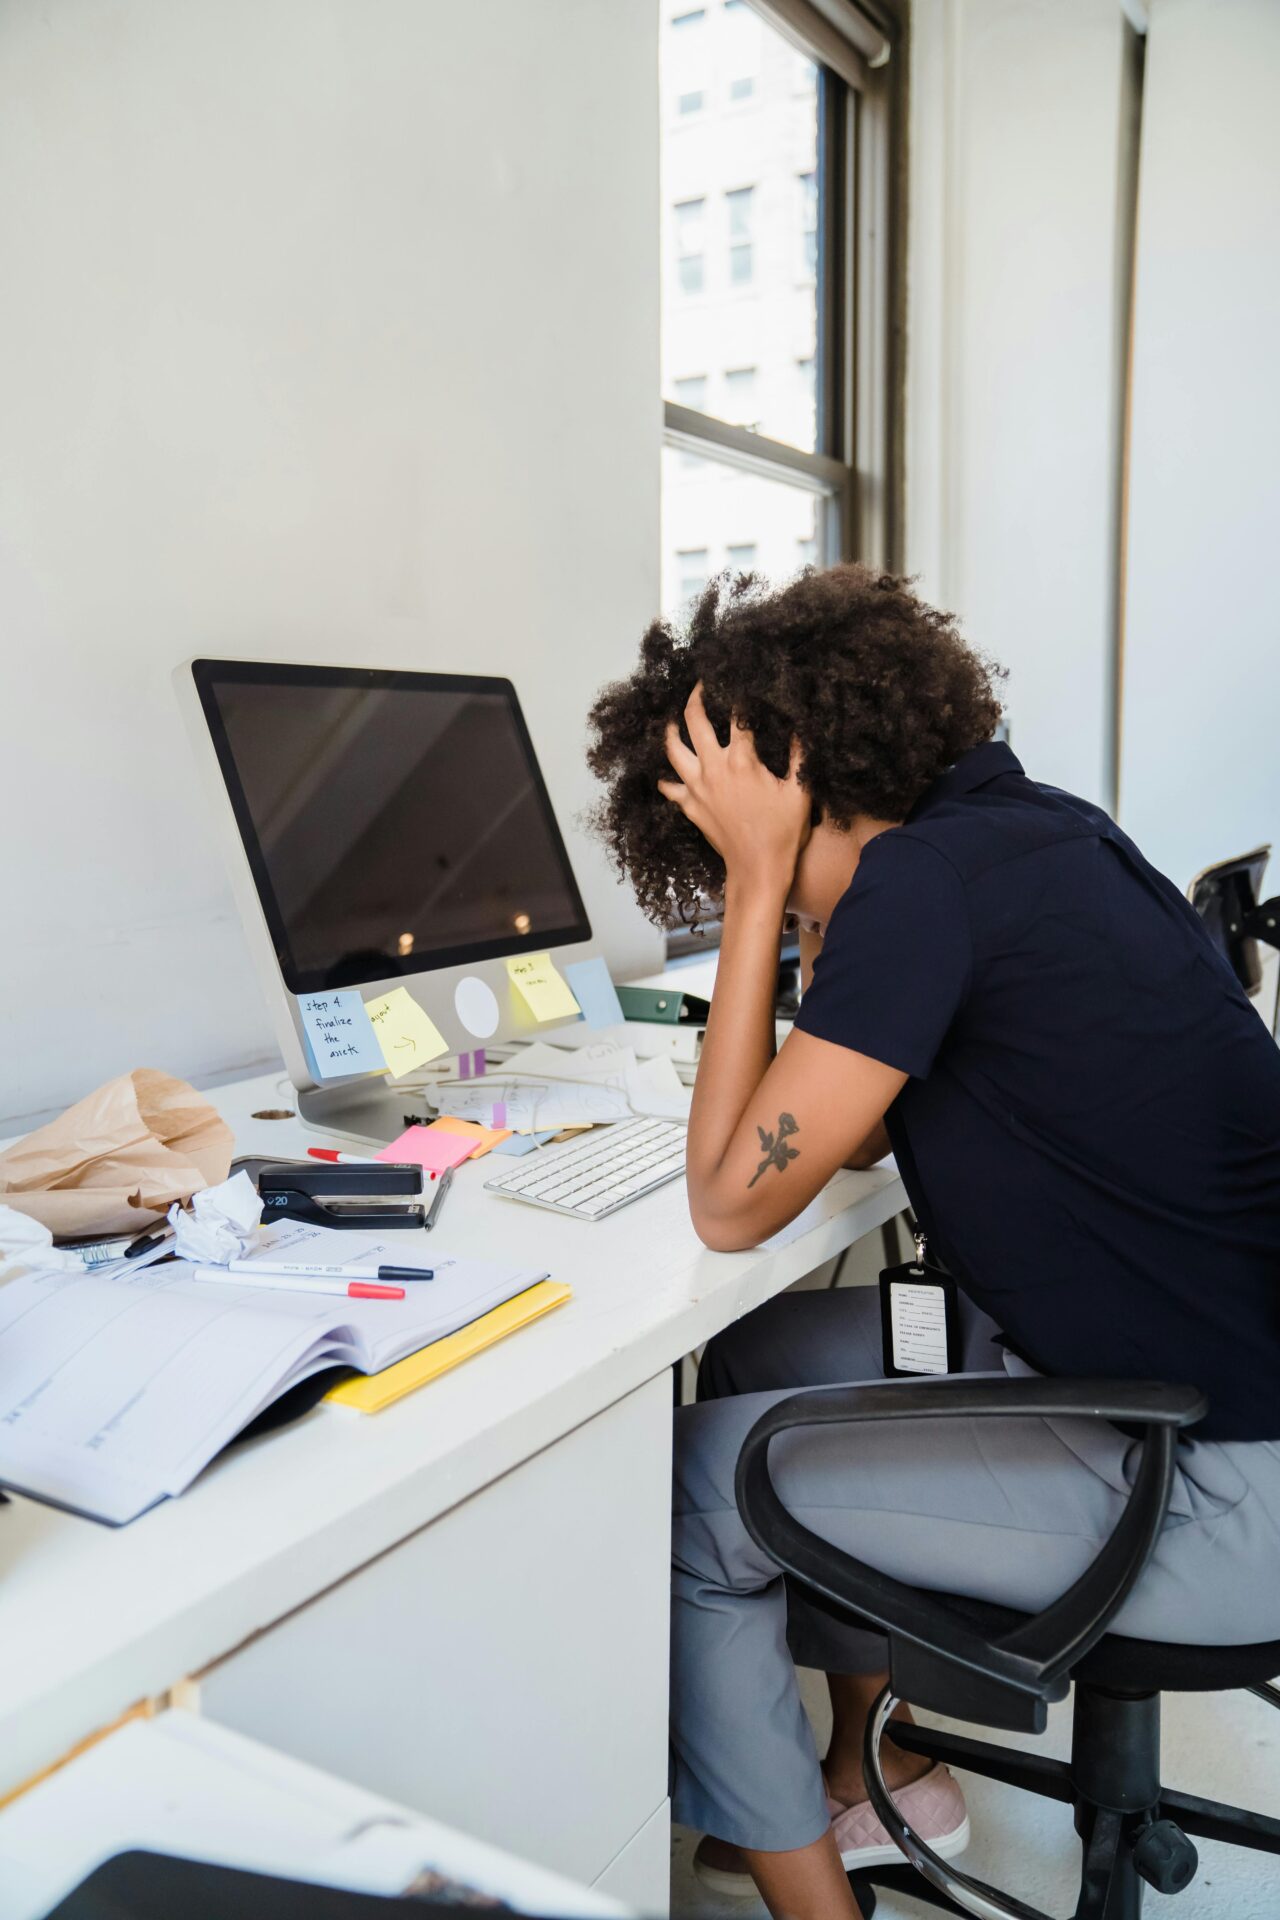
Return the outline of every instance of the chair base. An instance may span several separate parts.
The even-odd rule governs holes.
[[[888,1730],[896,1746],[1073,1807],[1083,1849],[1081,1889],[1073,1920],[1139,1920],[1148,1883],[1170,1893],[1182,1890],[1194,1869],[1194,1852],[1176,1845],[1183,1835],[1280,1855],[1280,1820],[1163,1788],[1158,1780],[1159,1698],[1153,1695],[1118,1695],[1078,1684],[1072,1760],[1065,1762],[938,1730],[895,1722]],[[865,1869],[850,1877],[856,1896],[859,1883],[903,1893],[939,1912],[968,1916],[972,1911],[929,1884],[906,1862]],[[1173,1860],[1152,1827],[1156,1822],[1172,1822]],[[1167,1872],[1182,1883],[1161,1885],[1158,1875],[1162,1859]]]

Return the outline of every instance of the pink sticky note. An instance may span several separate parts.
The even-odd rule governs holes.
[[[433,1126],[411,1126],[397,1139],[381,1150],[375,1157],[382,1162],[419,1164],[435,1176],[469,1158],[475,1146],[474,1138],[461,1137]]]

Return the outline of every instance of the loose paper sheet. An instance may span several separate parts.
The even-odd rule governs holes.
[[[398,1079],[448,1051],[448,1046],[429,1017],[404,987],[397,987],[387,994],[367,1003],[366,1009],[386,1065],[393,1079]]]
[[[387,1065],[359,990],[348,989],[300,996],[298,1002],[309,1066],[318,1081],[366,1072],[383,1072]]]
[[[511,956],[505,961],[509,977],[536,1020],[541,1022],[570,1017],[580,1012],[579,1003],[554,965],[548,952],[538,954]]]

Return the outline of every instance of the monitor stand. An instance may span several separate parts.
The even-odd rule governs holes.
[[[378,1076],[364,1080],[296,1091],[297,1112],[309,1127],[351,1142],[354,1148],[372,1145],[378,1148],[397,1138],[414,1119],[430,1120],[437,1112],[432,1088],[419,1085],[400,1087]]]

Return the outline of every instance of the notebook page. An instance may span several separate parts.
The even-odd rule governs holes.
[[[230,1288],[198,1287],[176,1262],[127,1277],[27,1275],[0,1288],[0,1481],[65,1506],[120,1523],[189,1483],[214,1454],[289,1382],[299,1364],[322,1353],[335,1317],[342,1318],[344,1302],[293,1294],[268,1296]]]

